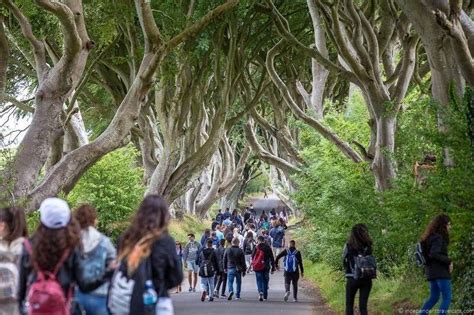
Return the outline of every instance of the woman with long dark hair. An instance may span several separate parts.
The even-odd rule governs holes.
[[[451,220],[446,214],[441,214],[433,218],[424,232],[420,240],[426,258],[425,275],[430,284],[430,295],[420,310],[420,314],[428,314],[431,309],[436,305],[441,294],[442,298],[439,310],[439,313],[447,314],[451,300],[451,275],[453,268],[453,264],[448,254],[449,236],[449,231],[451,227]]]
[[[19,278],[18,272],[24,238],[27,237],[27,230],[24,209],[16,207],[9,207],[0,209],[0,270],[1,278],[0,303],[0,314],[4,314],[15,315],[19,314],[17,290]]]
[[[354,302],[357,291],[359,291],[359,309],[361,315],[367,315],[368,313],[367,305],[370,292],[372,285],[372,279],[355,279],[354,276],[353,270],[355,263],[355,257],[362,255],[371,255],[373,242],[368,232],[368,227],[364,224],[356,224],[352,229],[349,237],[343,252],[343,265],[345,269],[346,283],[346,315],[354,315]]]
[[[162,197],[157,195],[149,195],[142,202],[131,224],[119,241],[118,254],[119,266],[113,279],[109,293],[109,308],[112,314],[142,315],[159,313],[164,315],[173,313],[173,307],[167,291],[181,284],[183,275],[174,239],[168,234],[168,228],[170,217],[168,205]],[[121,291],[121,284],[129,284],[132,279],[134,284],[130,289],[130,296]],[[128,297],[127,309],[123,309],[124,302]],[[160,304],[156,305],[159,297]]]
[[[40,223],[31,240],[25,241],[25,249],[22,255],[20,267],[19,296],[20,308],[32,307],[31,303],[26,303],[27,296],[32,298],[28,292],[35,283],[43,280],[46,275],[54,275],[61,287],[64,294],[64,307],[60,314],[70,314],[69,305],[74,292],[74,287],[76,283],[83,292],[88,292],[102,285],[111,274],[105,274],[99,279],[89,282],[84,280],[80,263],[81,249],[80,226],[72,216],[68,204],[63,200],[56,198],[47,198],[40,204]],[[36,311],[43,309],[45,313],[50,313],[51,302],[43,298],[43,301],[34,306]]]

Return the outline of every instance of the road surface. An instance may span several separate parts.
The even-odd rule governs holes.
[[[286,303],[282,300],[285,292],[284,287],[283,272],[276,272],[271,276],[270,283],[269,297],[267,301],[259,302],[256,287],[255,274],[247,274],[243,279],[242,286],[241,300],[237,300],[227,301],[227,299],[215,299],[213,303],[208,301],[200,302],[201,293],[200,289],[195,293],[186,292],[189,287],[186,278],[183,283],[182,287],[185,292],[171,295],[175,308],[175,315],[252,315],[256,314],[261,315],[273,315],[277,314],[298,315],[329,314],[322,308],[317,306],[314,299],[302,292],[298,292],[298,303],[293,303],[291,294],[289,299]]]

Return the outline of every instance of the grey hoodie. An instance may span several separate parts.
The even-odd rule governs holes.
[[[89,227],[82,230],[81,233],[81,238],[82,242],[83,252],[87,254],[96,248],[100,244],[106,248],[107,255],[105,263],[106,264],[115,259],[117,254],[116,250],[110,239],[101,233],[93,227]],[[108,294],[109,283],[107,282],[95,290],[89,293],[89,294],[105,296]]]

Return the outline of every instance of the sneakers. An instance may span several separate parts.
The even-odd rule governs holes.
[[[196,292],[196,288],[194,288],[193,287],[192,292]]]
[[[294,301],[295,303],[299,301],[297,299],[293,299],[293,303]]]
[[[209,302],[213,302],[214,300],[213,296],[212,298],[211,296],[209,299]]]
[[[225,294],[221,294],[221,298],[227,298],[227,295]]]
[[[237,297],[236,300],[241,300],[241,298],[239,297]]]
[[[285,292],[284,299],[285,302],[287,302],[290,294],[290,291],[286,291],[288,292]]]
[[[230,292],[228,298],[227,297],[228,301],[232,300],[232,299],[234,292]]]
[[[191,292],[193,291],[192,287],[189,287],[188,291]]]
[[[262,302],[263,300],[263,293],[260,293],[259,296],[259,301]]]
[[[203,291],[201,297],[201,302],[204,302],[206,298],[207,293],[205,292],[207,291]]]
[[[217,291],[214,291],[213,296],[213,297],[218,298],[219,298],[219,295]]]

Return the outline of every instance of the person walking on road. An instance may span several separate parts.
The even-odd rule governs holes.
[[[188,236],[188,242],[185,247],[183,253],[183,258],[186,263],[187,267],[188,273],[189,292],[196,292],[197,279],[198,275],[198,267],[196,264],[196,260],[201,249],[201,244],[195,240],[195,235],[191,232]]]
[[[248,273],[252,270],[251,267],[252,256],[256,243],[254,239],[253,232],[249,231],[249,233],[248,231],[244,240],[243,249],[245,255],[246,267],[247,273]]]
[[[212,239],[208,239],[206,242],[206,248],[203,249],[198,256],[196,263],[199,267],[199,275],[201,279],[201,284],[203,292],[201,296],[201,300],[203,303],[208,295],[210,301],[211,303],[214,299],[213,295],[214,289],[214,279],[215,273],[219,268],[216,256],[213,247],[212,249],[213,243]]]
[[[257,286],[259,294],[259,301],[266,301],[268,297],[268,289],[270,274],[271,271],[272,275],[275,270],[275,262],[272,250],[268,244],[266,244],[264,236],[258,236],[258,244],[255,249],[252,255],[252,268],[255,273]]]
[[[425,302],[420,311],[420,314],[428,314],[438,301],[441,293],[442,300],[439,309],[439,314],[447,314],[451,300],[451,274],[453,270],[453,264],[451,259],[448,254],[449,236],[449,231],[451,227],[451,222],[449,216],[442,214],[435,217],[430,223],[421,237],[421,242],[423,251],[426,255],[425,275],[430,284],[430,296]]]
[[[276,221],[274,227],[270,230],[269,234],[272,239],[272,246],[273,252],[275,256],[278,256],[285,246],[285,231],[283,225],[282,227],[278,221]]]
[[[218,270],[217,270],[214,283],[215,283],[214,297],[219,297],[219,291],[222,285],[222,289],[221,296],[222,297],[224,298],[228,296],[225,294],[227,283],[227,273],[223,271],[225,270],[224,263],[224,255],[226,250],[225,243],[226,243],[225,239],[221,239],[220,242],[219,246],[215,251],[218,263]]]
[[[345,269],[345,275],[347,280],[346,285],[346,315],[353,315],[354,302],[357,291],[359,291],[359,309],[361,315],[368,315],[367,305],[372,285],[372,279],[366,278],[356,279],[354,273],[355,269],[355,258],[359,256],[366,256],[372,254],[372,240],[368,232],[367,226],[364,224],[356,224],[352,229],[349,239],[344,248],[343,253],[343,265]]]
[[[175,245],[176,251],[176,253],[179,259],[179,268],[182,272],[183,268],[183,250],[181,242],[177,241],[176,241]],[[175,294],[176,293],[180,293],[182,290],[181,283],[177,286]]]
[[[225,268],[224,272],[226,272],[228,277],[228,289],[229,293],[228,298],[229,302],[233,298],[234,294],[234,279],[236,283],[236,299],[240,301],[241,291],[241,287],[242,277],[245,276],[246,272],[245,258],[243,250],[239,246],[240,241],[237,237],[232,240],[232,247],[227,249],[224,255],[224,264]]]
[[[293,291],[293,301],[296,302],[298,301],[297,295],[298,291],[298,282],[300,275],[300,271],[303,278],[304,274],[304,269],[302,259],[301,252],[296,249],[296,244],[294,240],[291,240],[289,244],[289,248],[281,252],[276,258],[276,266],[278,270],[279,260],[284,257],[284,268],[285,288],[285,292],[284,301],[287,302],[290,294],[290,286],[292,283]]]

